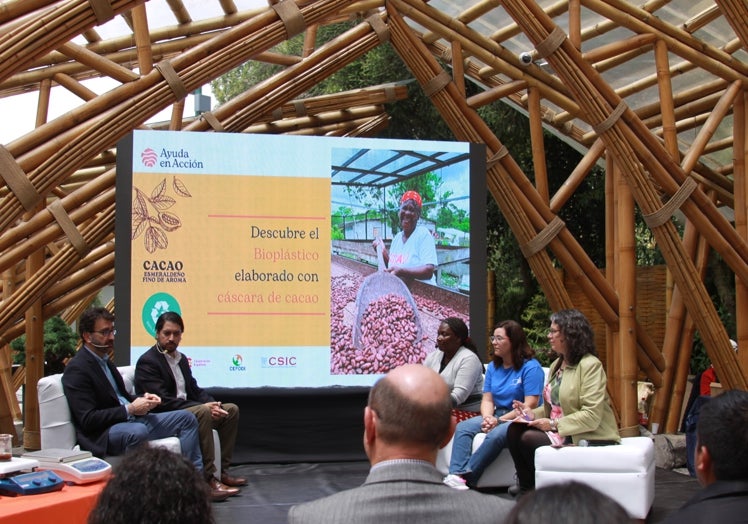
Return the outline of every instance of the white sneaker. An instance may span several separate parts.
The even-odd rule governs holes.
[[[449,474],[443,479],[443,483],[448,486],[454,489],[459,490],[467,490],[469,489],[466,483],[465,479],[457,475]]]

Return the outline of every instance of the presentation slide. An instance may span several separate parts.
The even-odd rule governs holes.
[[[179,349],[189,360],[193,373],[203,387],[288,387],[367,386],[392,367],[408,362],[420,362],[434,348],[439,319],[457,315],[470,323],[473,294],[469,285],[485,287],[485,240],[476,241],[472,216],[485,202],[475,204],[475,187],[485,187],[484,149],[467,143],[155,131],[136,131],[118,143],[116,241],[116,363],[132,363],[155,343],[155,321],[164,311],[177,311],[186,325]],[[409,271],[426,265],[426,272]]]

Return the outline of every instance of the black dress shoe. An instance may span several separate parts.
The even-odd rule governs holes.
[[[232,476],[226,473],[222,473],[221,478],[221,483],[228,486],[235,486],[233,487],[243,486],[247,485],[248,482],[246,478]]]

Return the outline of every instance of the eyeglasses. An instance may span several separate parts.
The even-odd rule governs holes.
[[[554,336],[561,331],[558,329],[549,329],[549,334],[550,336]]]
[[[96,333],[101,335],[106,338],[110,336],[111,335],[116,335],[116,329],[103,329],[105,330],[92,331],[92,333]]]
[[[505,340],[505,337],[499,336],[490,336],[490,341],[493,342],[501,342]]]

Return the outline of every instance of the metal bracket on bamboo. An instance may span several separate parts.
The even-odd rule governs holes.
[[[612,127],[620,118],[623,114],[627,108],[626,103],[622,100],[607,118],[598,124],[592,126],[596,134],[600,136],[606,131]]]
[[[493,155],[487,160],[486,169],[488,170],[492,169],[495,165],[499,163],[502,158],[509,154],[509,152],[506,146],[502,145],[500,149]]]
[[[200,117],[207,122],[214,131],[220,132],[226,130],[216,116],[212,112],[209,111],[201,113]]]
[[[303,32],[306,27],[306,23],[298,6],[293,0],[282,0],[282,1],[271,6],[278,16],[285,27],[288,37],[291,38]]]
[[[379,38],[380,42],[384,43],[390,41],[390,31],[388,26],[387,26],[379,15],[373,15],[365,19],[370,25]]]
[[[541,42],[536,47],[536,59],[544,58],[554,53],[566,38],[566,34],[560,27],[556,26],[552,32]]]
[[[675,193],[661,208],[654,212],[643,216],[645,223],[652,229],[661,226],[666,223],[690,196],[699,184],[691,178],[687,178],[681,186]]]
[[[110,0],[88,0],[91,7],[98,23],[97,25],[103,24],[114,18],[115,14]]]
[[[3,179],[10,190],[16,197],[26,211],[33,211],[41,199],[41,196],[8,150],[4,146],[0,145],[0,177]]]
[[[440,91],[448,85],[452,80],[450,76],[446,71],[442,70],[440,73],[430,79],[423,87],[424,94],[429,98]]]
[[[68,238],[71,244],[77,252],[82,260],[91,250],[90,246],[86,242],[84,238],[64,208],[60,200],[56,200],[47,207],[47,209]]]
[[[183,83],[171,64],[168,60],[163,60],[154,66],[161,74],[171,89],[178,101],[186,98],[188,93]]]
[[[526,259],[528,259],[536,254],[546,247],[558,234],[565,226],[565,224],[561,218],[557,216],[546,225],[536,236],[525,244],[520,246],[520,249]]]

